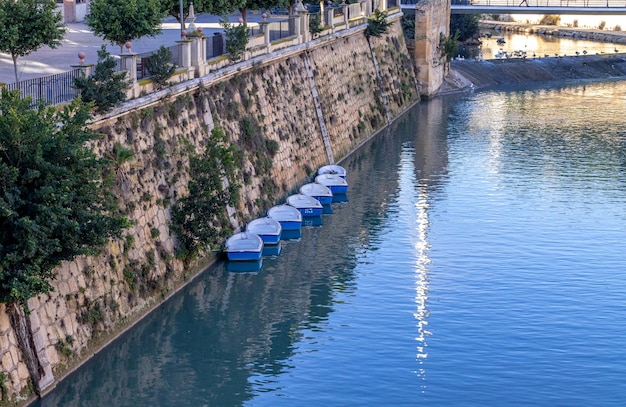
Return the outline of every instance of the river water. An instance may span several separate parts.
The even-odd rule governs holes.
[[[494,59],[520,56],[525,52],[526,58],[539,58],[561,56],[578,56],[582,58],[585,55],[614,55],[616,50],[622,53],[626,52],[626,45],[607,42],[602,42],[546,35],[541,35],[507,32],[488,30],[483,30],[481,39],[482,45],[477,49],[461,46],[458,54],[466,58],[473,58],[480,54],[486,59]],[[504,40],[503,44],[496,42],[499,38]],[[487,33],[491,33],[491,37],[483,36]]]
[[[230,273],[223,262],[210,267],[193,282],[59,384],[38,406],[567,406],[626,406],[626,123],[626,82],[562,83],[549,88],[504,89],[425,100],[345,160],[350,188],[347,202],[333,205],[333,213],[324,215],[322,226],[304,228],[301,240],[286,242],[279,257],[266,259],[260,273]]]

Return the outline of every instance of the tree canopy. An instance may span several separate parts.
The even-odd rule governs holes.
[[[280,7],[287,7],[291,5],[291,0],[245,0],[243,5],[238,7],[244,21],[247,21],[247,10],[253,10],[268,9],[275,6]]]
[[[85,126],[89,116],[89,106],[76,99],[61,111],[41,105],[36,109],[31,109],[29,98],[21,99],[19,92],[3,89],[0,99],[0,204],[0,303],[24,303],[27,299],[50,290],[50,280],[54,278],[54,270],[62,261],[74,259],[77,255],[96,254],[110,237],[117,236],[129,223],[119,214],[118,203],[110,185],[114,180],[113,176],[104,177],[109,162],[96,156],[85,144],[97,136]]]
[[[186,20],[189,14],[189,7],[190,3],[193,3],[195,15],[205,13],[216,15],[223,15],[235,11],[245,0],[183,0],[183,19]],[[162,4],[163,10],[166,14],[175,18],[176,18],[179,23],[181,22],[180,15],[180,0],[163,0]]]
[[[460,14],[451,15],[450,22],[450,33],[458,33],[458,40],[463,41],[476,36],[479,34],[479,23],[480,19],[478,15]]]
[[[65,27],[62,23],[62,15],[56,12],[56,2],[52,0],[0,0],[0,51],[11,55],[14,67],[15,80],[19,81],[17,62],[18,58],[29,54],[46,45],[52,48],[58,47],[65,34]]]
[[[93,103],[96,113],[104,113],[109,111],[126,99],[126,90],[129,85],[125,73],[116,71],[117,62],[108,52],[104,44],[98,52],[98,61],[94,68],[93,74],[85,77],[81,76],[74,79],[74,87],[80,91],[80,95],[83,101],[89,103]]]
[[[111,43],[121,47],[127,42],[146,36],[155,36],[161,32],[162,18],[166,15],[160,0],[91,0],[90,5],[90,10],[86,18],[87,25],[91,28],[96,35]]]

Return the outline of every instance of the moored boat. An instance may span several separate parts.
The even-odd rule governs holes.
[[[344,179],[346,178],[347,173],[344,167],[335,164],[331,164],[329,165],[323,166],[318,169],[317,173],[318,175],[325,174],[330,174],[337,175]]]
[[[282,229],[280,222],[270,217],[263,217],[261,218],[255,219],[248,223],[246,227],[247,231],[257,234],[262,239],[264,244],[275,244],[279,243]]]
[[[333,195],[338,194],[346,194],[348,189],[348,184],[346,180],[335,174],[321,174],[315,177],[315,182],[316,182],[326,186],[332,191]]]
[[[272,218],[278,221],[281,225],[283,231],[288,230],[298,230],[301,228],[302,220],[302,215],[299,210],[290,205],[282,204],[273,207],[269,209],[267,215]]]
[[[321,203],[316,199],[310,196],[302,194],[297,194],[287,197],[287,204],[294,207],[299,210],[303,217],[321,216],[323,207]]]
[[[332,191],[326,186],[316,182],[312,182],[304,185],[300,187],[299,192],[302,194],[310,196],[316,199],[323,205],[328,205],[332,203],[332,199],[333,195]]]
[[[228,238],[225,244],[225,250],[229,261],[257,261],[261,259],[263,247],[263,240],[256,234],[249,232],[239,232]]]

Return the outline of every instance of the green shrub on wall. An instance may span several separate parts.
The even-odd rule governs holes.
[[[171,229],[177,236],[179,240],[178,257],[188,262],[192,260],[205,251],[209,250],[230,232],[230,224],[226,210],[226,206],[236,206],[239,200],[239,194],[240,186],[237,182],[236,173],[240,157],[235,146],[229,144],[222,128],[215,127],[211,132],[204,154],[200,155],[192,154],[189,158],[191,179],[188,185],[189,193],[186,197],[179,199],[172,208],[172,220]]]
[[[365,31],[365,35],[367,38],[374,37],[379,37],[387,32],[388,28],[391,24],[387,19],[387,13],[378,9],[376,9],[372,15],[368,20],[367,27]]]
[[[242,55],[246,48],[249,39],[248,35],[249,30],[245,22],[238,25],[230,24],[225,18],[219,24],[224,28],[225,34],[225,50],[232,62],[240,61]]]
[[[126,89],[129,85],[124,72],[116,72],[117,62],[108,52],[104,44],[98,52],[98,61],[94,68],[93,74],[88,77],[79,77],[75,78],[73,86],[80,92],[81,97],[84,102],[93,103],[96,112],[103,113],[110,111],[126,99]]]
[[[172,64],[172,54],[170,50],[164,46],[161,46],[156,53],[147,58],[146,65],[149,74],[155,85],[155,89],[160,89],[167,85],[167,81],[174,73],[176,69],[176,64]]]

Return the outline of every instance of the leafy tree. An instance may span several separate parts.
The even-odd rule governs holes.
[[[223,19],[220,23],[224,28],[225,34],[225,47],[231,61],[238,61],[241,57],[242,53],[244,52],[249,39],[248,32],[249,31],[245,22],[241,24],[235,25]]]
[[[479,31],[479,22],[480,20],[479,15],[461,14],[452,14],[450,20],[450,32],[455,34],[458,30],[458,41],[464,41],[478,35]]]
[[[438,47],[438,49],[442,58],[445,58],[447,64],[449,64],[453,56],[456,55],[458,48],[458,38],[459,32],[457,31],[454,35],[450,36],[446,36],[441,32]]]
[[[315,15],[314,17],[309,20],[309,31],[312,35],[315,38],[319,33],[323,31],[322,23],[321,19],[319,15]]]
[[[286,7],[290,6],[290,1],[286,0],[245,0],[237,9],[239,10],[244,21],[247,21],[247,10],[255,10],[268,9],[274,6],[282,7]]]
[[[189,14],[189,4],[193,3],[195,13],[197,14],[206,13],[216,15],[222,15],[227,14],[236,10],[243,4],[245,0],[196,0],[192,1],[188,0],[183,0],[183,20],[186,20]],[[163,0],[162,5],[163,11],[168,15],[176,18],[179,23],[181,22],[180,15],[180,0]]]
[[[65,27],[62,23],[62,15],[56,12],[56,2],[52,0],[0,0],[0,51],[8,54],[12,57],[16,82],[19,81],[17,66],[18,57],[27,55],[45,45],[54,48],[58,47],[65,34]]]
[[[191,261],[214,244],[230,230],[230,224],[226,210],[226,205],[234,206],[238,203],[240,186],[236,181],[236,171],[241,157],[235,145],[229,145],[224,132],[221,128],[215,127],[211,132],[204,154],[200,155],[192,154],[190,158],[190,170],[191,180],[188,185],[189,193],[186,197],[178,199],[172,208],[172,229],[179,239],[179,257]]]
[[[161,46],[156,53],[150,56],[146,62],[146,67],[149,73],[150,77],[153,81],[156,89],[160,89],[166,85],[169,78],[173,75],[176,70],[176,64],[171,64],[172,54],[170,50],[164,46]]]
[[[90,5],[90,10],[86,17],[86,22],[96,35],[113,44],[120,46],[121,53],[125,43],[146,36],[154,37],[161,32],[162,19],[165,15],[160,0],[91,0]]]
[[[62,261],[74,259],[78,255],[95,255],[110,238],[118,235],[129,224],[119,213],[117,201],[110,188],[113,177],[101,177],[107,169],[107,160],[96,155],[85,143],[98,137],[85,125],[90,118],[88,106],[77,99],[60,111],[40,104],[39,109],[29,109],[30,98],[21,99],[18,91],[10,92],[3,88],[0,100],[0,199],[0,302],[8,304],[24,304],[28,298],[51,291],[50,280],[54,278],[54,270]]]
[[[383,34],[387,33],[388,28],[391,24],[387,19],[387,12],[376,9],[373,13],[368,20],[368,24],[365,31],[365,35],[368,39],[371,37],[379,37]]]
[[[104,44],[98,52],[98,61],[94,69],[94,73],[88,77],[79,77],[74,79],[74,87],[80,91],[81,98],[85,102],[94,104],[97,113],[104,113],[109,111],[114,107],[126,99],[126,89],[129,85],[124,73],[116,71],[117,62],[108,52]]]

